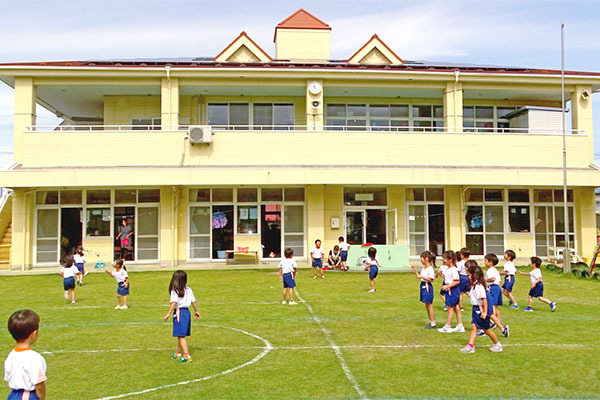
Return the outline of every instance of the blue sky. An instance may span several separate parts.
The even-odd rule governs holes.
[[[169,2],[162,0],[20,1],[3,3],[0,30],[0,62],[66,60],[82,60],[94,58],[173,57],[184,56],[214,56],[244,29],[269,54],[274,54],[273,35],[274,26],[299,8],[304,8],[332,26],[331,48],[332,58],[347,58],[373,34],[377,34],[403,59],[560,68],[560,20],[566,23],[566,68],[571,70],[600,71],[600,25],[597,17],[600,13],[600,1],[511,0],[497,1],[385,0],[366,1],[344,0],[312,1],[228,1],[224,2],[176,0]],[[0,166],[6,165],[11,157],[13,97],[12,89],[0,84]],[[594,95],[595,139],[596,153],[600,153],[600,95]],[[41,110],[38,123],[52,123],[52,116]]]

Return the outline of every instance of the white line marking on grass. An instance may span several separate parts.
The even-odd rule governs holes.
[[[357,382],[348,367],[339,346],[335,345],[329,331],[323,324],[312,308],[310,304],[301,297],[300,293],[296,289],[296,295],[301,302],[305,305],[311,314],[312,317],[323,332],[325,336],[331,347],[334,351],[348,380],[350,381],[360,397],[362,398],[366,398],[366,395],[363,390],[359,387]]]
[[[264,346],[262,352],[251,360],[247,362],[224,371],[211,375],[199,378],[161,386],[123,394],[95,399],[98,400],[106,400],[117,399],[151,392],[173,387],[187,385],[193,383],[204,381],[228,374],[257,362],[273,350],[272,344],[267,340],[259,336],[241,329],[230,327],[204,325],[202,326],[228,329],[239,332],[257,339],[263,342]]]
[[[416,344],[414,345],[360,345],[318,346],[272,346],[270,350],[319,350],[346,349],[407,349],[430,348],[446,348],[453,347],[460,348],[463,346],[453,346],[433,344],[429,345],[424,345]],[[122,352],[155,351],[167,351],[172,349],[172,346],[167,348],[137,348],[82,350],[68,350],[40,351],[40,354],[49,355],[71,353],[99,353]],[[570,344],[548,343],[510,343],[508,344],[503,344],[503,347],[538,347],[571,348],[600,348],[600,344]],[[199,349],[202,350],[256,350],[265,349],[265,346],[206,346]],[[486,348],[486,345],[477,345],[476,347]]]

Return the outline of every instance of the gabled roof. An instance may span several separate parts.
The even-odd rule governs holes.
[[[319,19],[302,8],[297,11],[281,22],[276,26],[274,40],[276,39],[278,29],[305,29],[328,30],[332,29],[329,25]]]
[[[353,64],[371,64],[374,62],[370,62],[370,58],[383,61],[379,63],[395,65],[404,64],[404,61],[397,56],[378,36],[377,34],[374,34],[358,51],[347,60],[348,63]]]
[[[245,33],[243,30],[229,45],[214,58],[214,61],[219,62],[236,62],[240,61],[255,62],[271,62],[272,58]],[[249,60],[241,60],[238,58],[243,55]]]

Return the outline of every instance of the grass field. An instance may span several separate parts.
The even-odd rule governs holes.
[[[0,316],[4,322],[16,309],[31,308],[41,315],[40,338],[33,348],[45,356],[48,366],[47,399],[100,399],[162,387],[152,391],[130,395],[123,398],[156,399],[189,399],[212,398],[244,399],[444,398],[599,398],[600,392],[600,282],[565,277],[544,270],[545,296],[559,304],[555,314],[542,302],[534,303],[534,314],[502,307],[502,320],[511,327],[511,337],[502,340],[505,352],[494,354],[487,350],[491,343],[487,337],[477,339],[475,354],[463,355],[458,351],[468,342],[468,333],[445,334],[422,329],[427,321],[424,307],[418,300],[418,282],[411,273],[381,273],[377,279],[377,292],[369,295],[367,273],[328,273],[326,280],[312,280],[312,271],[302,269],[296,278],[302,302],[298,306],[281,305],[281,285],[274,271],[190,271],[188,283],[195,291],[202,319],[193,321],[189,341],[193,364],[180,364],[170,358],[176,342],[171,336],[171,323],[161,320],[167,310],[170,272],[130,272],[131,292],[129,310],[114,310],[116,282],[104,274],[89,274],[83,287],[77,289],[77,304],[65,304],[60,275],[0,276]],[[529,277],[518,276],[514,292],[521,306],[526,305]],[[14,343],[4,327],[0,335],[0,346],[7,355]],[[446,316],[438,296],[433,302],[439,327]],[[465,325],[469,331],[470,306],[465,308]],[[8,388],[1,386],[0,399],[7,396]]]

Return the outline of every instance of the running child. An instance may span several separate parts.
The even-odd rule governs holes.
[[[368,251],[368,255],[366,261],[364,270],[369,271],[369,275],[371,290],[370,288],[369,293],[374,293],[376,290],[374,281],[378,274],[378,271],[381,267],[376,256],[377,251],[375,247],[370,247]]]
[[[127,270],[123,263],[124,262],[122,258],[119,258],[112,263],[113,267],[113,271],[105,271],[106,273],[115,278],[118,284],[117,293],[117,303],[114,309],[128,309],[127,301],[127,297],[129,294],[129,283]],[[123,300],[123,304],[121,307],[121,297]]]
[[[531,282],[531,288],[529,292],[528,305],[523,311],[529,312],[533,312],[533,298],[537,298],[541,301],[549,305],[553,313],[556,309],[556,303],[552,302],[548,299],[543,297],[543,292],[544,288],[543,286],[541,269],[540,268],[542,261],[539,257],[531,257],[531,262],[532,268],[531,272],[525,272],[519,271],[520,274],[525,275],[529,275]]]
[[[444,262],[449,265],[444,275],[444,280],[441,289],[442,289],[448,314],[447,323],[437,331],[444,333],[459,332],[466,332],[463,324],[461,311],[459,306],[460,290],[460,279],[458,270],[454,263],[456,259],[456,255],[453,251],[449,250],[443,253]],[[457,324],[455,328],[451,327],[453,316],[456,312]]]
[[[288,290],[289,288],[289,305],[294,305],[298,304],[293,300],[294,288],[296,285],[295,281],[295,277],[297,268],[297,264],[293,258],[293,250],[290,248],[286,248],[284,252],[284,256],[285,258],[280,261],[279,266],[279,280],[283,282],[282,304],[286,304],[286,299]]]
[[[504,254],[504,260],[506,261],[504,265],[503,271],[500,271],[500,275],[505,275],[504,283],[502,286],[502,294],[509,298],[509,302],[512,309],[518,309],[519,307],[512,293],[513,287],[515,282],[516,268],[514,261],[516,255],[513,250],[506,250]]]
[[[315,242],[315,247],[311,251],[311,258],[313,270],[313,279],[317,279],[317,269],[322,279],[326,279],[325,278],[322,268],[323,266],[324,250],[321,246],[321,240],[317,239]]]
[[[466,248],[462,248],[458,253],[460,257],[456,257],[461,259],[456,263],[459,273],[459,277],[460,281],[459,288],[460,292],[459,299],[459,307],[462,312],[464,310],[463,303],[463,293],[467,293],[470,289],[470,284],[465,264],[469,259],[470,255],[470,251]]]
[[[74,260],[73,256],[66,256],[64,259],[64,265],[59,274],[63,277],[64,299],[68,302],[70,296],[72,305],[75,303],[75,277],[82,274],[81,273],[74,264]]]
[[[489,292],[485,289],[486,284],[483,272],[475,260],[469,260],[466,264],[466,268],[469,275],[470,285],[469,297],[473,306],[472,313],[472,322],[469,343],[460,351],[463,353],[475,353],[474,343],[476,339],[478,329],[483,329],[486,335],[488,335],[494,344],[489,350],[493,352],[501,352],[503,349],[495,334],[492,331],[490,325],[490,316],[493,311],[490,303]]]
[[[73,256],[75,265],[81,274],[79,275],[78,276],[78,283],[80,287],[83,283],[83,276],[87,276],[88,272],[85,272],[84,266],[86,261],[86,258],[83,251],[83,247],[80,245],[76,247],[76,249],[75,253]]]
[[[191,288],[187,286],[187,273],[182,270],[178,270],[173,273],[169,286],[170,302],[170,307],[167,314],[164,316],[164,320],[168,319],[173,311],[173,331],[172,336],[177,338],[177,350],[171,357],[183,363],[188,363],[192,362],[192,358],[189,353],[186,339],[191,333],[191,314],[188,307],[192,305],[195,311],[195,316],[198,320],[200,316],[196,303],[196,299]]]
[[[444,253],[442,259],[443,257],[443,264],[441,265],[436,273],[436,278],[441,276],[442,280],[442,285],[444,284],[444,280],[445,274],[448,269],[451,265],[455,265],[456,261],[455,256],[453,251],[450,251],[454,256],[452,260],[448,260],[444,257],[445,251]],[[444,303],[444,311],[447,311],[447,306],[445,306],[445,297],[444,292],[440,287],[440,290],[439,294],[441,299]]]
[[[432,304],[434,295],[433,282],[435,278],[435,273],[434,269],[435,265],[435,255],[429,251],[422,252],[420,257],[423,267],[420,274],[413,265],[412,269],[415,274],[416,278],[420,280],[420,301],[425,304],[425,305],[430,323],[426,327],[435,327],[436,323]]]
[[[38,340],[39,324],[40,319],[37,313],[29,309],[25,309],[14,312],[10,317],[8,321],[8,330],[16,342],[15,346],[6,359],[4,365],[4,369],[5,373],[4,378],[12,392],[8,396],[8,400],[18,400],[22,399],[37,400],[45,400],[46,390],[46,363],[44,358],[38,353],[30,348]]]
[[[339,243],[339,247],[341,251],[342,270],[347,271],[348,269],[347,265],[347,261],[348,253],[350,246],[345,240],[343,236],[340,236],[338,239]]]
[[[499,285],[500,281],[500,274],[496,267],[498,260],[497,255],[490,253],[484,256],[485,265],[487,268],[485,279],[490,296],[490,302],[492,306],[493,312],[490,316],[492,323],[491,328],[493,329],[497,325],[505,337],[509,337],[509,325],[504,326],[501,322],[499,308],[502,304],[502,293]],[[478,335],[483,337],[484,333],[481,330]]]

